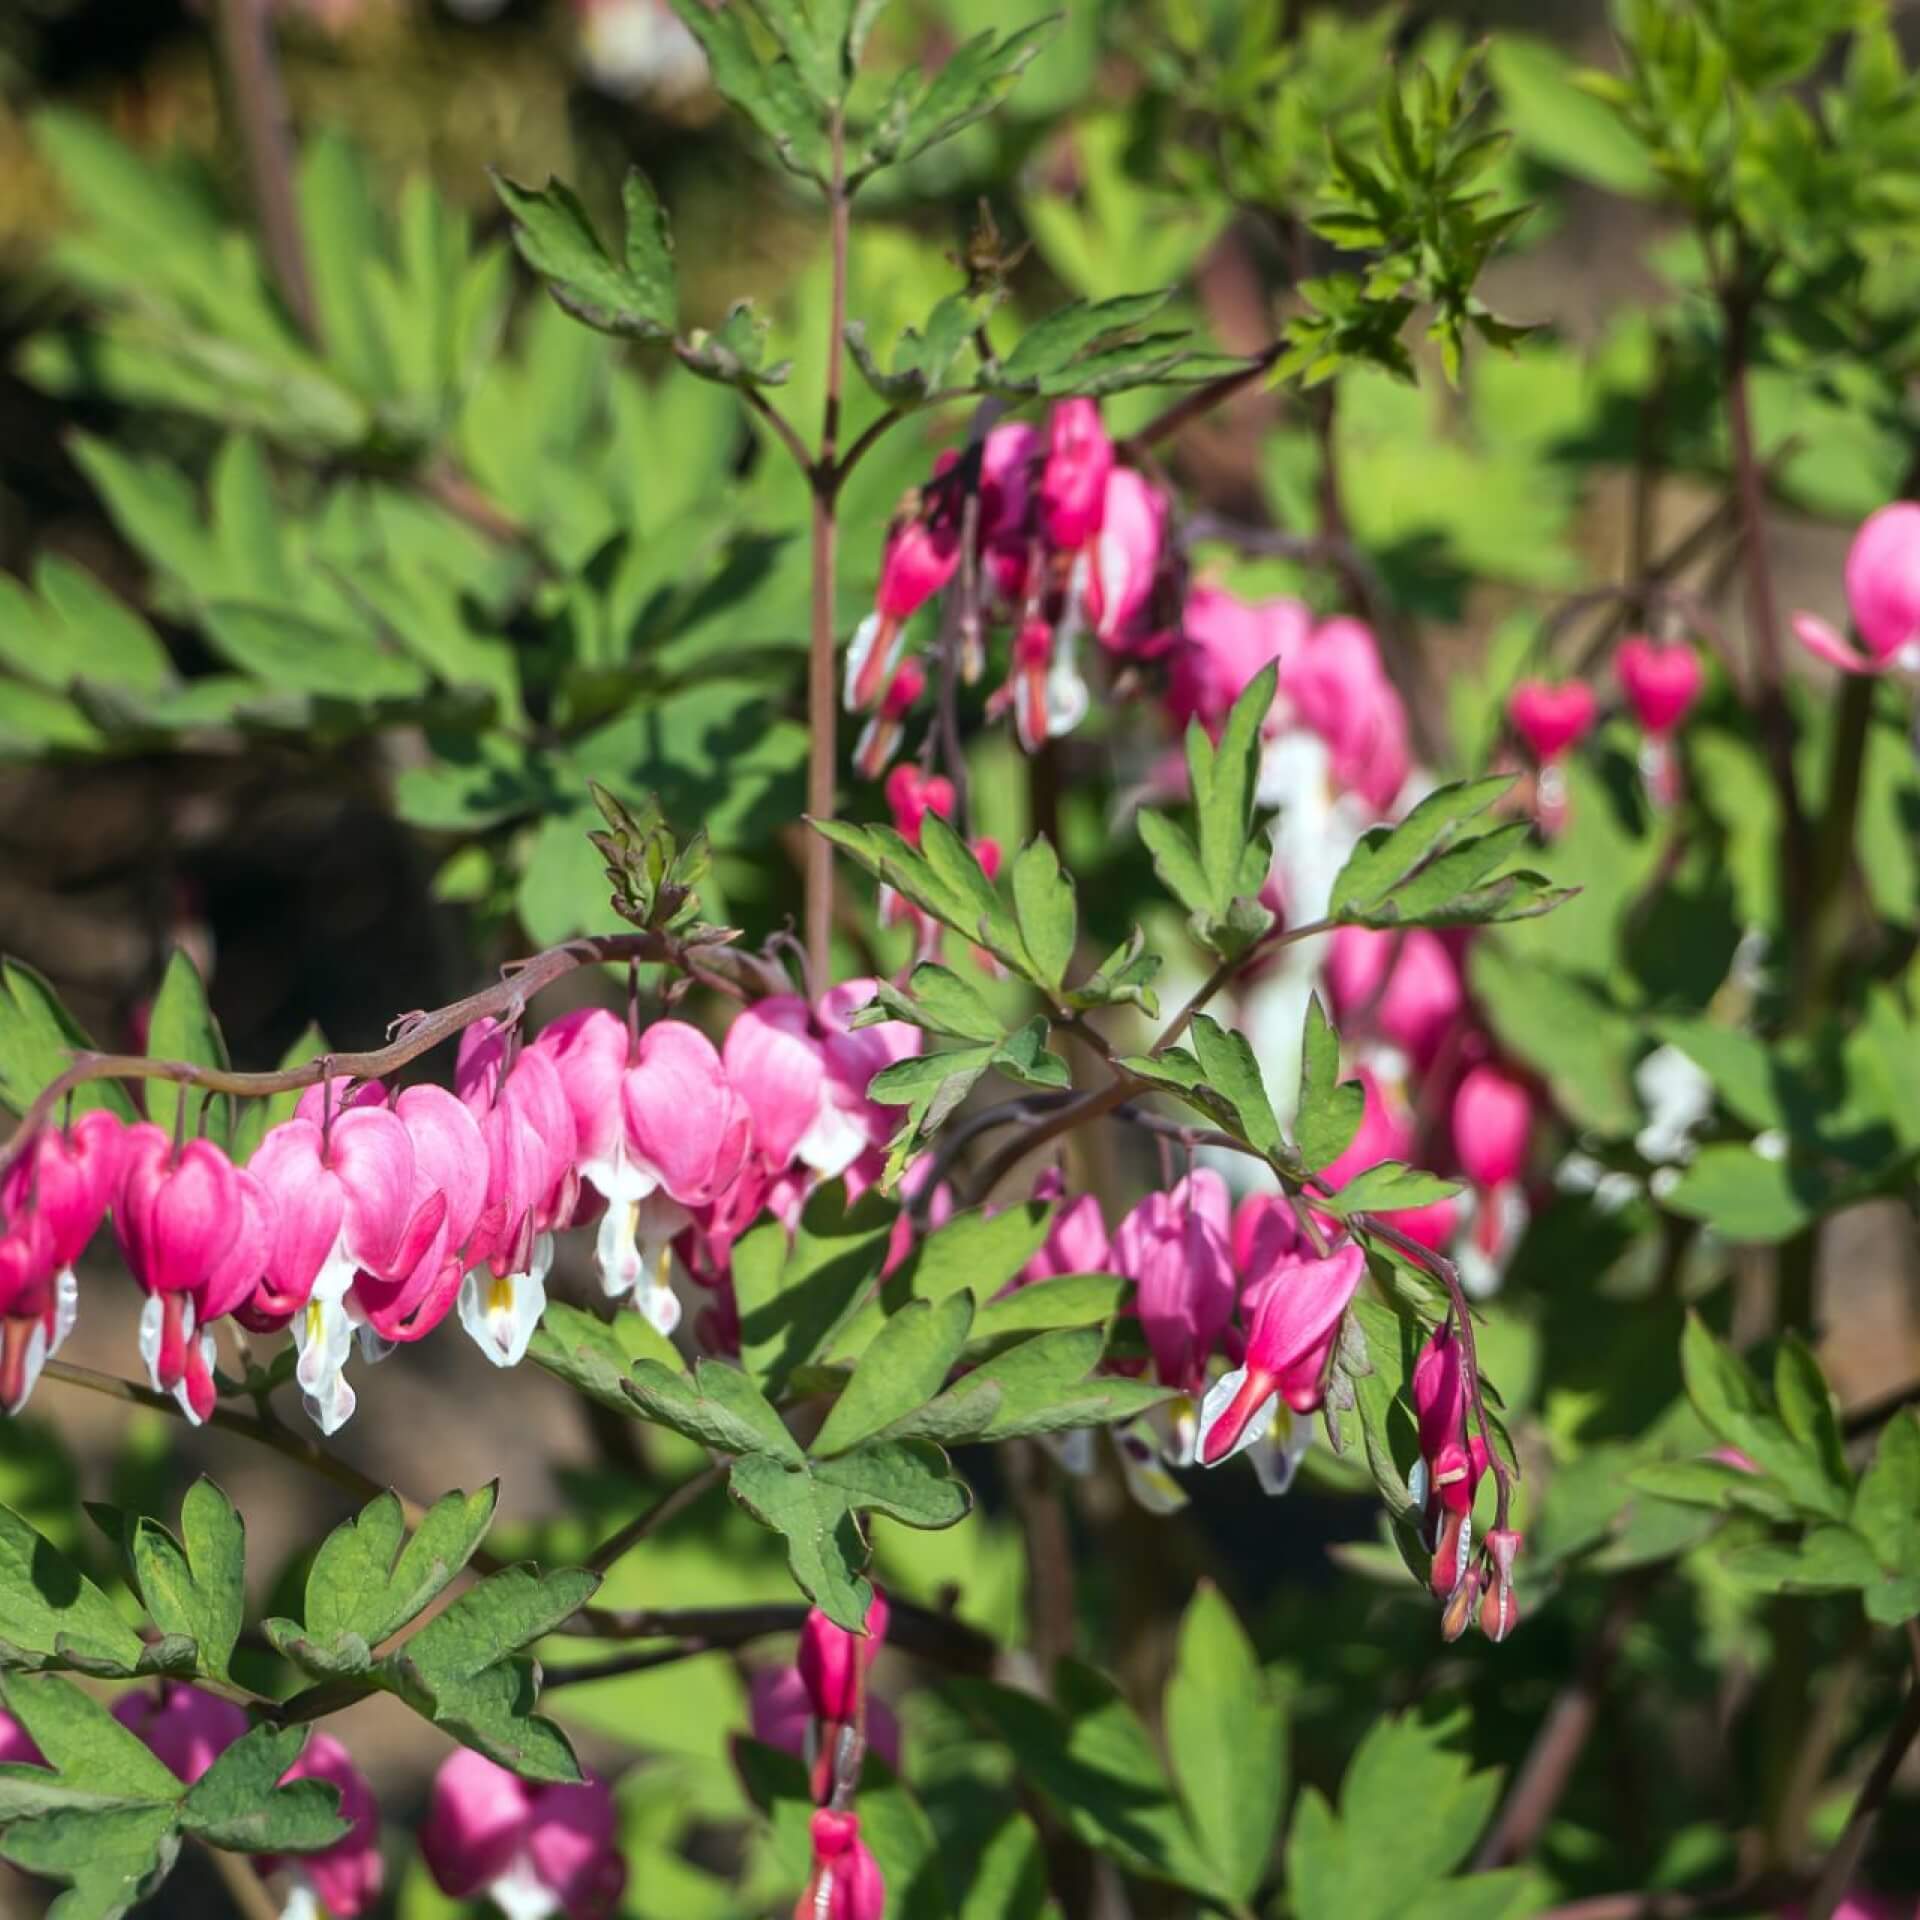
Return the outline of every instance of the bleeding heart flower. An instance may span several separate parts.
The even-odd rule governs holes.
[[[864,1634],[855,1634],[839,1627],[818,1609],[810,1609],[800,1634],[796,1666],[818,1724],[812,1780],[815,1801],[824,1801],[831,1792],[842,1747],[861,1721],[867,1676],[885,1639],[890,1613],[884,1594],[876,1587],[867,1611]]]
[[[227,1749],[250,1730],[245,1709],[200,1689],[172,1682],[162,1682],[157,1693],[140,1690],[120,1695],[112,1704],[113,1717],[142,1741],[167,1768],[188,1785],[196,1784]]]
[[[1264,1436],[1281,1403],[1295,1414],[1311,1413],[1321,1405],[1325,1378],[1343,1316],[1366,1268],[1360,1248],[1348,1244],[1322,1259],[1290,1250],[1276,1255],[1270,1271],[1250,1284],[1244,1302],[1247,1320],[1246,1356],[1242,1366],[1222,1376],[1208,1393],[1202,1406],[1197,1458],[1212,1467]]]
[[[1059,1209],[1052,1220],[1045,1241],[1023,1269],[1015,1284],[1024,1285],[1064,1275],[1111,1271],[1112,1249],[1097,1196],[1086,1192]],[[1064,1198],[1065,1182],[1058,1169],[1049,1169],[1036,1180],[1032,1197],[1037,1204],[1057,1203]]]
[[[1328,746],[1332,776],[1338,788],[1356,795],[1378,814],[1390,810],[1413,766],[1406,705],[1385,672],[1373,632],[1357,619],[1339,617],[1316,624],[1302,641],[1281,651],[1278,694],[1296,722],[1320,737]]]
[[[886,1905],[885,1882],[877,1863],[861,1837],[857,1815],[822,1808],[813,1815],[811,1825],[814,1867],[808,1886],[795,1910],[795,1920],[882,1920]]]
[[[1041,529],[1048,543],[1059,552],[1076,552],[1100,532],[1109,476],[1114,464],[1114,450],[1101,422],[1096,402],[1076,397],[1057,404],[1049,417],[1048,450],[1038,489]]]
[[[1076,651],[1078,627],[1077,608],[1071,606],[1057,627],[1036,611],[1023,620],[1014,639],[1009,679],[990,704],[990,711],[1001,712],[1011,705],[1017,738],[1024,752],[1037,753],[1048,740],[1069,734],[1087,714],[1091,696],[1077,666]]]
[[[1521,681],[1510,693],[1507,705],[1509,719],[1538,762],[1546,765],[1561,758],[1591,732],[1597,713],[1597,703],[1591,688],[1579,680],[1553,684],[1535,678]]]
[[[884,791],[896,828],[909,845],[918,848],[924,818],[929,811],[950,822],[956,805],[956,794],[952,782],[942,775],[930,774],[909,762],[892,769],[887,776]]]
[[[1468,1395],[1461,1345],[1450,1321],[1433,1330],[1416,1361],[1411,1388],[1419,1438],[1420,1458],[1409,1476],[1409,1493],[1423,1512],[1423,1533],[1433,1557],[1429,1582],[1435,1595],[1443,1599],[1455,1594],[1469,1570],[1472,1550],[1472,1509],[1474,1493],[1489,1464],[1486,1443],[1480,1435],[1467,1436],[1465,1424]]]
[[[1163,552],[1168,506],[1166,496],[1134,469],[1115,466],[1107,479],[1099,534],[1092,550],[1085,581],[1086,615],[1100,643],[1117,651],[1127,648],[1131,627],[1150,599]]]
[[[1038,427],[1028,422],[1007,422],[990,429],[984,442],[981,467],[979,529],[982,542],[1012,542],[1025,549],[1035,497],[1035,475],[1045,455],[1047,440]]]
[[[285,1786],[306,1779],[318,1780],[339,1790],[341,1817],[349,1822],[349,1833],[321,1852],[288,1857],[268,1856],[258,1863],[263,1875],[283,1870],[293,1878],[295,1891],[282,1910],[281,1920],[354,1920],[376,1906],[385,1876],[379,1845],[379,1808],[371,1787],[341,1742],[325,1732],[315,1732],[278,1784]]]
[[[819,1726],[806,1682],[796,1666],[757,1668],[749,1678],[750,1728],[754,1739],[813,1765],[820,1750]],[[899,1720],[887,1703],[869,1694],[866,1704],[868,1746],[897,1774],[901,1769],[901,1740]]]
[[[443,1763],[436,1776],[421,1839],[421,1852],[438,1887],[451,1898],[462,1901],[484,1893],[511,1920],[545,1920],[560,1914],[568,1920],[603,1920],[617,1909],[626,1884],[626,1868],[617,1844],[616,1813],[608,1786],[592,1776],[578,1785],[534,1786],[470,1749],[460,1748]]]
[[[862,729],[854,750],[854,768],[860,778],[877,779],[892,761],[904,737],[906,719],[925,692],[927,681],[925,669],[917,658],[907,658],[894,670],[879,704]]]
[[[1201,1169],[1179,1182],[1170,1192],[1150,1192],[1123,1220],[1113,1236],[1112,1254],[1119,1271],[1136,1282],[1136,1307],[1161,1383],[1196,1396],[1205,1385],[1207,1364],[1232,1316],[1237,1289],[1229,1245],[1230,1205],[1224,1181],[1209,1169]]]
[[[1419,927],[1398,934],[1350,926],[1338,929],[1329,945],[1326,974],[1334,1015],[1343,1030],[1370,1031],[1403,1054],[1413,1069],[1429,1066],[1466,1006],[1458,967],[1442,938]]]
[[[1222,588],[1199,586],[1188,592],[1182,616],[1182,637],[1170,657],[1166,705],[1175,724],[1182,729],[1195,718],[1216,737],[1234,701],[1267,664],[1287,658],[1305,646],[1313,627],[1312,613],[1303,602],[1283,597],[1250,604]]]
[[[1691,710],[1704,684],[1704,672],[1697,652],[1683,641],[1663,646],[1644,636],[1634,636],[1622,642],[1615,654],[1615,671],[1641,726],[1650,736],[1665,737],[1676,730]]]
[[[1534,1102],[1526,1084],[1494,1064],[1482,1063],[1467,1071],[1455,1093],[1450,1119],[1456,1159],[1477,1193],[1471,1240],[1461,1251],[1461,1278],[1470,1291],[1483,1296],[1497,1288],[1505,1259],[1526,1223],[1527,1207],[1521,1185],[1534,1118]]]
[[[880,702],[898,662],[904,635],[904,622],[951,580],[960,560],[959,526],[944,520],[932,524],[916,515],[896,523],[884,550],[874,612],[861,623],[849,645],[842,701],[850,712],[867,712]]]
[[[1850,548],[1845,569],[1846,594],[1863,653],[1817,616],[1801,612],[1792,621],[1797,638],[1817,657],[1851,674],[1881,674],[1895,667],[1920,667],[1920,505],[1902,500],[1879,509],[1862,524]]]

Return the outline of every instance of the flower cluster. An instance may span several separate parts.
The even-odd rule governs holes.
[[[908,716],[925,694],[929,675],[907,646],[908,622],[936,596],[963,579],[959,669],[971,685],[985,670],[984,624],[1003,624],[1011,635],[1008,677],[988,700],[990,714],[1009,714],[1022,747],[1030,752],[1079,725],[1092,698],[1078,660],[1081,642],[1090,637],[1111,655],[1152,655],[1165,643],[1174,591],[1167,539],[1168,499],[1145,476],[1120,461],[1092,400],[1070,399],[1055,406],[1045,427],[1011,422],[990,429],[977,446],[941,455],[928,484],[904,501],[887,535],[873,613],[861,623],[848,650],[844,694],[847,709],[868,716],[855,753],[862,775],[877,778],[897,752]]]
[[[920,1045],[918,1031],[891,1021],[853,1032],[847,1021],[874,991],[862,980],[836,987],[812,1007],[797,996],[771,997],[741,1011],[720,1049],[693,1025],[667,1018],[640,1029],[607,1010],[586,1010],[554,1022],[530,1043],[487,1019],[464,1031],[452,1090],[335,1081],[306,1091],[292,1118],[269,1129],[243,1165],[210,1138],[185,1139],[98,1110],[36,1135],[0,1182],[0,1400],[17,1412],[74,1321],[78,1292],[72,1266],[108,1214],[128,1267],[147,1295],[138,1337],[151,1382],[200,1422],[216,1401],[214,1324],[229,1316],[254,1333],[291,1330],[307,1411],[328,1433],[355,1410],[346,1367],[356,1345],[370,1361],[428,1334],[453,1312],[490,1360],[507,1367],[521,1360],[543,1309],[557,1231],[593,1225],[599,1271],[608,1296],[633,1299],[663,1333],[679,1321],[673,1261],[710,1294],[709,1343],[725,1349],[732,1320],[728,1260],[733,1239],[766,1208],[790,1223],[814,1181],[844,1177],[853,1191],[875,1179],[891,1122],[864,1094],[877,1070]]]

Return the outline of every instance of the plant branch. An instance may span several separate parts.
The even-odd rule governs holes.
[[[1861,1789],[1846,1826],[1821,1869],[1808,1903],[1806,1920],[1830,1920],[1849,1887],[1867,1847],[1898,1769],[1920,1732],[1920,1622],[1909,1620],[1906,1624],[1915,1669],[1907,1697]]]
[[[891,408],[868,424],[854,440],[832,469],[831,482],[836,492],[876,443],[893,427],[910,416],[909,409]]]
[[[410,1013],[394,1024],[398,1036],[382,1049],[325,1054],[294,1067],[264,1072],[239,1072],[195,1063],[85,1050],[33,1100],[0,1152],[2,1172],[72,1089],[95,1080],[162,1079],[180,1085],[240,1097],[260,1097],[305,1089],[337,1076],[368,1080],[384,1077],[485,1017],[515,1020],[531,997],[567,974],[590,965],[641,960],[664,962],[703,979],[699,953],[732,940],[732,932],[690,943],[656,931],[583,937],[548,949],[512,966],[499,983],[435,1011]]]
[[[809,752],[808,813],[816,822],[833,819],[837,800],[837,651],[836,610],[838,443],[842,402],[849,246],[850,204],[845,175],[845,130],[843,109],[835,107],[830,126],[831,176],[827,191],[830,231],[831,303],[821,438],[817,458],[812,466],[811,537],[812,588],[808,686]],[[816,832],[808,840],[805,879],[805,935],[812,992],[823,992],[829,982],[833,917],[833,844]]]
[[[250,1859],[242,1855],[228,1852],[205,1841],[196,1841],[204,1850],[242,1920],[280,1920],[281,1909]]]
[[[319,326],[293,185],[293,160],[286,102],[274,54],[268,0],[216,0],[215,21],[221,76],[238,139],[263,250],[286,309],[309,342],[319,346]]]
[[[698,1501],[722,1479],[725,1468],[715,1463],[674,1488],[653,1505],[608,1538],[584,1563],[593,1572],[604,1574],[633,1547]]]
[[[745,383],[739,389],[751,409],[764,420],[791,457],[803,475],[811,476],[814,470],[813,456],[798,431],[782,410],[752,383]],[[682,357],[687,358],[686,351],[682,349]]]
[[[801,1629],[811,1609],[804,1603],[780,1602],[736,1607],[613,1610],[586,1608],[561,1630],[567,1637],[612,1640],[680,1639],[730,1646]],[[968,1672],[988,1672],[998,1650],[988,1637],[950,1615],[891,1597],[887,1645]]]
[[[1122,457],[1136,457],[1210,411],[1263,376],[1281,356],[1283,343],[1273,342],[1246,365],[1195,388],[1118,444]]]
[[[1561,1690],[1542,1721],[1504,1803],[1473,1860],[1476,1871],[1487,1871],[1527,1858],[1562,1798],[1597,1719],[1603,1692],[1626,1637],[1645,1600],[1647,1581],[1644,1576],[1623,1578],[1614,1584],[1598,1630],[1577,1672]]]

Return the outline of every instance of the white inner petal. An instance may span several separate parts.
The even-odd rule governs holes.
[[[1201,1448],[1215,1426],[1225,1415],[1246,1378],[1245,1367],[1227,1372],[1209,1388],[1201,1407],[1197,1441]],[[1277,1392],[1268,1396],[1244,1425],[1229,1452],[1208,1464],[1218,1467],[1265,1438],[1280,1405]]]
[[[354,1324],[344,1296],[323,1296],[317,1288],[304,1308],[294,1316],[292,1327],[298,1352],[295,1374],[308,1414],[326,1435],[338,1431],[353,1414],[358,1399],[344,1372],[354,1344]]]

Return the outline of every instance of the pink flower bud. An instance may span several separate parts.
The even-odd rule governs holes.
[[[1704,683],[1704,671],[1696,651],[1684,642],[1663,646],[1641,635],[1624,640],[1615,653],[1615,671],[1642,728],[1650,735],[1661,739],[1675,732],[1694,704]]]
[[[944,776],[928,774],[912,764],[903,764],[889,771],[884,789],[895,827],[909,844],[917,848],[925,815],[930,811],[950,822],[957,802],[953,783]]]
[[[1068,399],[1055,406],[1050,417],[1048,450],[1039,488],[1041,527],[1046,540],[1057,550],[1072,552],[1087,544],[1100,529],[1108,478],[1113,465],[1113,448],[1100,421],[1097,404],[1089,399]]]
[[[1046,1240],[1020,1273],[1022,1284],[1065,1275],[1108,1271],[1113,1253],[1097,1196],[1086,1192],[1059,1209],[1050,1225]],[[1042,1197],[1037,1186],[1035,1199]]]
[[[1377,1032],[1381,1039],[1404,1052],[1417,1069],[1429,1064],[1466,1006],[1458,968],[1444,941],[1432,931],[1417,927],[1400,935],[1358,927],[1341,927],[1331,941],[1326,975],[1334,1016],[1343,1029]]]
[[[818,1737],[811,1695],[797,1666],[756,1668],[749,1680],[750,1727],[754,1740],[810,1762],[818,1753]],[[886,1702],[870,1695],[866,1703],[867,1743],[896,1774],[901,1768],[900,1721]]]
[[[811,1829],[815,1869],[795,1911],[796,1920],[882,1920],[886,1905],[885,1881],[873,1856],[861,1839],[857,1815],[822,1808],[813,1815]]]
[[[1587,735],[1595,721],[1598,706],[1591,688],[1579,680],[1553,684],[1535,678],[1520,682],[1508,696],[1507,711],[1512,724],[1537,761],[1546,766],[1560,758]]]
[[[933,525],[918,517],[902,521],[889,539],[883,556],[875,609],[884,617],[897,621],[907,619],[951,581],[961,559],[957,526]]]
[[[1270,1193],[1257,1193],[1246,1196],[1234,1210],[1230,1236],[1233,1262],[1244,1294],[1248,1287],[1267,1277],[1284,1257],[1294,1252],[1300,1243],[1300,1229],[1290,1206],[1282,1196]]]
[[[836,1625],[819,1609],[810,1609],[801,1631],[796,1664],[817,1718],[827,1723],[846,1723],[856,1718],[865,1675],[877,1657],[886,1635],[890,1609],[883,1593],[876,1587],[867,1612],[865,1634],[854,1634]]]
[[[1147,605],[1161,560],[1168,504],[1162,492],[1132,468],[1114,467],[1106,482],[1100,532],[1091,553],[1085,592],[1087,617],[1101,643],[1117,650],[1126,644],[1130,625]]]
[[[1453,1100],[1451,1126],[1455,1151],[1466,1177],[1482,1190],[1493,1190],[1519,1178],[1525,1167],[1534,1111],[1533,1100],[1525,1084],[1496,1065],[1483,1063],[1472,1068],[1463,1078]]]
[[[1196,1394],[1205,1382],[1206,1366],[1232,1316],[1237,1291],[1229,1242],[1230,1205],[1223,1179],[1204,1168],[1182,1180],[1171,1192],[1148,1193],[1121,1222],[1112,1239],[1112,1257],[1118,1270],[1136,1282],[1136,1307],[1161,1383]]]

